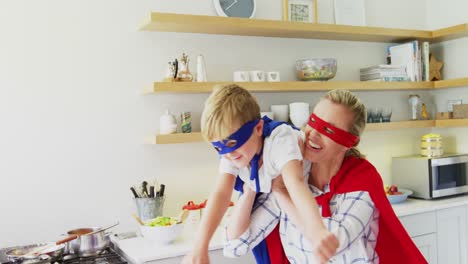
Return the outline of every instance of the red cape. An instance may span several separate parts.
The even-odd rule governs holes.
[[[345,159],[338,173],[332,179],[330,183],[330,191],[325,199],[318,198],[317,201],[320,204],[324,203],[335,194],[345,193],[357,191],[368,191],[375,206],[379,211],[380,215],[379,220],[379,229],[376,247],[376,251],[379,257],[379,263],[385,264],[389,263],[412,264],[427,263],[424,257],[411,239],[394,212],[384,191],[383,184],[381,177],[373,165],[366,160],[350,156]],[[267,237],[267,242],[269,253],[278,248],[276,243],[281,243],[279,239],[274,240]],[[271,258],[271,264],[284,263],[284,259],[277,259]],[[327,216],[327,208],[325,203],[322,207],[322,215]],[[269,236],[275,236],[279,237],[276,233]]]

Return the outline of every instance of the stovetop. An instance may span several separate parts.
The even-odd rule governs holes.
[[[53,264],[57,263],[62,264],[72,264],[76,263],[85,264],[125,264],[128,262],[124,258],[117,254],[112,248],[108,248],[101,253],[97,256],[83,257],[79,257],[75,255],[67,254],[63,256],[60,260],[53,263]],[[6,248],[4,249],[0,249],[0,264],[7,264],[19,263],[17,262],[13,262],[9,261],[5,254],[5,253],[12,248]],[[51,261],[45,261],[43,262],[39,262],[45,264]]]

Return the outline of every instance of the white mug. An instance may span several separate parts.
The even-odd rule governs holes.
[[[265,80],[265,72],[263,71],[257,70],[253,70],[255,71],[250,71],[250,78],[252,82],[264,82]]]
[[[290,103],[289,107],[290,113],[289,111],[289,116],[291,120],[291,121],[296,127],[300,128],[304,127],[307,123],[309,116],[309,105],[308,103],[300,102]]]
[[[274,120],[274,116],[273,112],[261,112],[261,117],[266,116],[271,119]]]
[[[250,81],[249,72],[247,71],[235,71],[233,74],[233,81],[236,82],[248,82]]]
[[[287,122],[289,119],[289,106],[287,105],[271,105],[270,108],[273,113],[274,119],[274,120],[278,121]]]
[[[280,82],[280,73],[276,71],[271,71],[273,72],[267,72],[266,74],[266,78],[268,82]]]

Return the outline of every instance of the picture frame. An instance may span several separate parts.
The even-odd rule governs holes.
[[[283,20],[288,21],[299,22],[318,23],[317,0],[283,0]]]
[[[334,6],[335,24],[345,25],[360,26],[366,26],[365,9],[365,0],[334,0]]]

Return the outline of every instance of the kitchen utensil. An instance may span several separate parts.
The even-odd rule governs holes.
[[[163,184],[161,184],[160,187],[159,195],[162,197],[163,195],[164,197],[165,185]]]
[[[144,225],[143,221],[135,214],[133,214],[134,219],[141,225]]]
[[[86,234],[84,235],[87,236],[94,235],[94,234],[105,231],[109,229],[118,225],[120,223],[118,222],[116,223],[103,228],[100,228],[96,230]]]
[[[149,197],[149,195],[147,187],[148,183],[145,181],[143,181],[142,184],[142,191],[145,196],[146,194],[146,197]]]
[[[67,234],[70,236],[77,235],[77,238],[71,241],[67,244],[69,252],[84,257],[99,255],[102,251],[108,247],[109,243],[109,234],[104,232],[105,229],[115,226],[113,225],[107,228],[98,228],[94,227],[90,228],[81,228],[68,231]]]
[[[296,63],[296,71],[298,79],[302,81],[308,81],[312,80],[319,81],[323,81],[331,79],[335,77],[337,69],[337,60],[333,58],[320,58],[316,59],[310,59],[298,60]]]
[[[130,189],[132,192],[135,198],[139,198],[139,196],[136,191],[134,187],[130,187]]]
[[[35,244],[24,246],[16,247],[11,249],[5,253],[8,259],[13,262],[41,263],[42,263],[46,260],[51,263],[53,263],[59,259],[60,259],[64,252],[65,245],[56,245],[56,243],[42,243],[40,244]]]
[[[180,213],[178,217],[177,216],[178,221],[177,224],[183,223],[186,219],[188,217],[189,211],[188,209],[183,209]]]
[[[158,197],[150,198],[134,198],[138,216],[142,221],[146,221],[146,220],[155,218],[155,217],[163,215],[163,210],[165,198],[164,196],[156,196]]]

